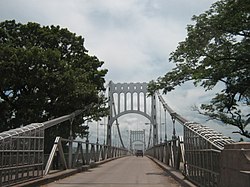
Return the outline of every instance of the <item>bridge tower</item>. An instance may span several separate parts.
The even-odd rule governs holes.
[[[129,141],[130,139],[129,143],[130,141],[130,150],[134,149],[132,148],[132,144],[135,142],[139,142],[143,143],[138,145],[142,145],[143,149],[141,149],[145,151],[146,147],[145,134],[145,129],[142,130],[138,130],[134,131],[130,130],[130,136]]]
[[[114,83],[110,80],[108,90],[108,98],[109,114],[107,128],[107,145],[111,145],[111,132],[112,126],[115,121],[117,126],[119,125],[118,118],[124,115],[132,113],[138,114],[143,116],[147,118],[150,122],[153,128],[153,145],[158,144],[158,129],[156,119],[156,95],[150,96],[151,99],[147,99],[147,83]],[[119,128],[118,127],[119,138],[123,146],[123,143],[120,135]],[[115,100],[114,98],[114,94],[118,94]],[[152,108],[147,110],[148,105]],[[117,101],[117,103],[114,102]]]

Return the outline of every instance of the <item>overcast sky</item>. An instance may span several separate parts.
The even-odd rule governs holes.
[[[96,56],[105,63],[103,67],[109,70],[106,78],[107,82],[111,80],[114,82],[147,82],[158,77],[163,75],[174,67],[173,64],[168,61],[170,53],[175,50],[179,42],[184,40],[186,36],[186,28],[188,24],[192,24],[191,17],[202,13],[210,7],[215,0],[0,0],[0,21],[15,19],[18,22],[24,23],[31,22],[37,22],[43,25],[59,25],[66,28],[78,35],[82,35],[85,39],[85,46],[89,53]],[[196,88],[191,84],[185,84],[164,97],[172,108],[189,120],[205,123],[203,118],[191,110],[191,106],[198,105],[203,102],[208,102],[211,98],[213,92],[204,92],[202,88]],[[232,129],[223,127],[210,122],[206,124],[229,136],[233,136],[231,133]],[[138,117],[123,119],[124,123],[129,123]],[[135,129],[124,125],[122,129]]]

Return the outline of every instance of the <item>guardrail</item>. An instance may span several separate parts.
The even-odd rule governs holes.
[[[181,142],[179,138],[178,136],[176,140],[170,140],[164,143],[159,144],[149,148],[149,149],[146,150],[145,154],[150,156],[153,157],[169,166],[178,170],[181,168],[183,169],[184,163],[183,142]]]
[[[103,145],[98,145],[89,143],[64,139],[57,137],[54,146],[52,150],[53,155],[50,155],[48,162],[46,162],[46,167],[43,161],[48,159],[44,155],[44,130],[51,127],[66,121],[69,121],[71,125],[75,117],[83,113],[86,110],[78,110],[70,114],[63,116],[41,123],[35,123],[19,128],[0,133],[0,186],[8,186],[40,178],[49,173],[53,159],[56,157],[57,151],[59,151],[58,155],[60,155],[61,159],[64,159],[63,164],[64,169],[76,167],[78,163],[84,164],[88,164],[93,161],[102,160],[124,154],[125,149],[110,147]],[[68,142],[69,152],[60,147],[63,142]],[[77,148],[78,152],[73,152],[73,144],[77,144]],[[81,146],[85,146],[86,153],[84,155],[81,149]],[[70,156],[65,157],[65,153]]]
[[[84,141],[78,141],[66,139],[60,137],[56,137],[54,144],[54,145],[48,158],[48,160],[44,171],[44,175],[47,175],[51,169],[56,170],[64,170],[70,168],[76,168],[84,165],[88,165],[97,162],[106,160],[109,158],[113,158],[122,156],[126,156],[129,153],[127,149],[115,147],[104,145],[92,143],[87,142],[89,141],[82,142]],[[61,144],[68,145],[73,145],[73,149],[68,146],[64,146]],[[70,151],[71,148],[74,151]],[[72,158],[73,159],[68,159],[68,158]],[[73,155],[68,155],[71,154]]]
[[[145,153],[155,158],[169,166],[176,169],[181,171],[187,178],[195,184],[199,186],[212,186],[210,187],[218,186],[220,177],[220,155],[223,148],[226,144],[234,143],[234,141],[211,129],[207,127],[197,123],[190,122],[184,125],[184,139],[182,140],[178,137],[165,143],[160,144],[150,148]]]
[[[5,186],[24,181],[41,177],[43,174],[43,164],[44,142],[44,125],[41,123],[37,123],[35,124],[31,124],[24,127],[11,130],[1,133],[0,134],[0,186]]]
[[[164,109],[171,115],[173,122],[178,121],[182,125],[184,129],[184,133],[183,140],[181,140],[174,135],[173,136],[173,140],[167,142],[167,143],[154,146],[149,150],[149,154],[154,157],[168,165],[176,169],[181,170],[188,179],[194,183],[199,186],[212,186],[210,187],[218,186],[220,177],[220,155],[225,145],[230,144],[236,142],[230,138],[223,135],[210,128],[195,122],[191,122],[181,116],[171,109],[164,100],[161,95],[157,92],[158,97],[162,104]]]

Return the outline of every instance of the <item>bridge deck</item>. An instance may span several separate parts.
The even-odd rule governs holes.
[[[127,187],[164,187],[162,186],[175,187],[180,186],[174,179],[169,176],[158,166],[147,157],[139,157],[129,156],[131,157],[126,157],[109,162],[96,168],[91,169],[87,172],[79,173],[70,177],[42,186],[45,187],[76,187],[81,186],[81,187],[85,186],[98,187],[120,187],[118,186]]]

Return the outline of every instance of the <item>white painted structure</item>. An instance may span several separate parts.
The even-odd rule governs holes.
[[[150,122],[153,128],[153,145],[156,145],[158,142],[158,131],[156,119],[156,97],[155,95],[148,97],[152,99],[147,99],[147,83],[114,83],[110,80],[108,90],[108,97],[109,101],[108,103],[110,112],[108,121],[107,136],[107,145],[111,145],[111,127],[116,120],[116,124],[118,128],[119,137],[123,146],[123,143],[120,135],[119,128],[118,118],[124,115],[132,113],[138,114],[143,116],[147,118]],[[148,103],[151,108],[148,111]],[[113,96],[116,95],[116,98]]]

